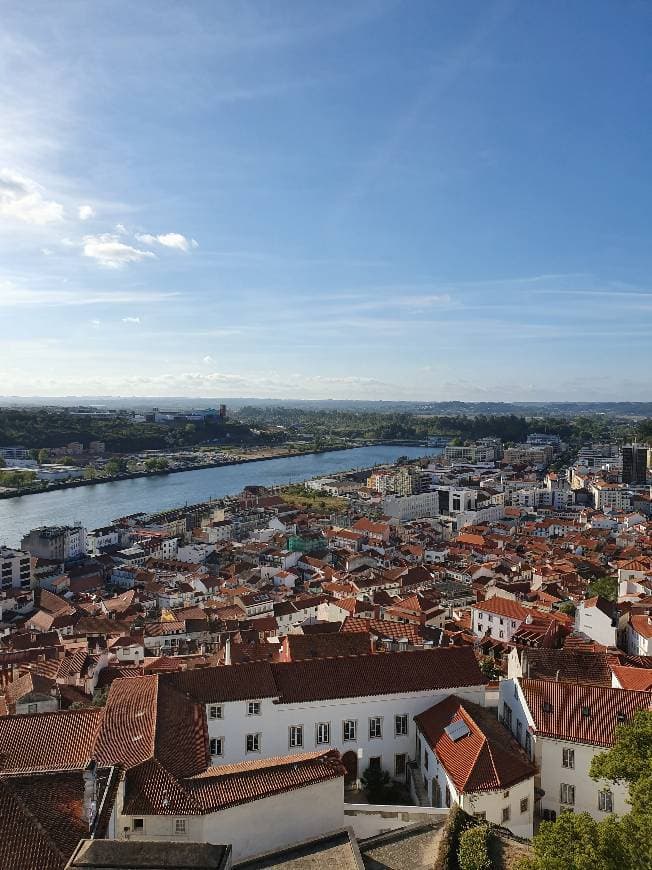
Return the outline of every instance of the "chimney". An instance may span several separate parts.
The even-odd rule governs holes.
[[[83,782],[84,786],[83,803],[83,818],[88,824],[89,830],[92,830],[97,808],[96,791],[96,784],[97,764],[92,758],[86,766],[83,772]]]
[[[231,642],[230,637],[227,637],[225,644],[225,648],[224,665],[231,665]]]

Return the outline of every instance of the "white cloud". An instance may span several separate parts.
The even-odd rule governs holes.
[[[95,215],[95,210],[92,206],[87,204],[83,204],[78,207],[78,216],[81,221],[85,221],[94,217]]]
[[[48,248],[42,248],[41,251],[44,256],[49,256],[53,254],[52,250]]]
[[[137,317],[130,316],[122,318],[122,322],[124,323],[135,324],[140,324],[140,317]]]
[[[135,238],[141,243],[152,246],[158,244],[165,247],[187,252],[192,248],[200,247],[194,238],[190,240],[180,233],[171,232],[169,233],[155,235],[148,233],[136,234]]]
[[[36,225],[41,225],[61,221],[64,216],[64,208],[62,204],[45,198],[41,186],[31,179],[22,176],[8,169],[2,169],[0,173],[0,217],[17,220]]]
[[[117,233],[121,235],[127,235],[127,230],[126,228],[123,224],[120,223],[116,224],[115,229],[116,233]]]
[[[209,355],[207,355],[203,357],[203,362],[208,365],[214,363],[214,359]]]
[[[85,236],[83,240],[83,251],[84,255],[96,260],[99,264],[108,268],[120,268],[128,263],[141,261],[147,259],[155,258],[155,253],[148,251],[144,251],[122,242],[117,235],[107,233],[103,234]]]
[[[91,326],[96,329],[100,327],[101,323],[102,322],[98,319],[92,319],[90,322]]]
[[[157,291],[96,291],[85,288],[81,290],[62,289],[58,287],[43,289],[33,289],[20,285],[13,281],[0,278],[0,308],[30,305],[39,306],[76,306],[118,304],[123,305],[140,305],[166,301],[177,296],[177,294]]]

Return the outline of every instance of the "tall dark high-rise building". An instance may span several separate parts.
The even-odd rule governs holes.
[[[622,446],[622,453],[623,467],[622,478],[624,483],[638,485],[645,485],[646,481],[647,463],[647,447],[636,444]]]

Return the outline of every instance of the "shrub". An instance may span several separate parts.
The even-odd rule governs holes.
[[[491,861],[488,850],[489,830],[487,824],[465,830],[459,838],[458,861],[460,870],[491,870]]]

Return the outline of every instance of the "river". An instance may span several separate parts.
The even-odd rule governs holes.
[[[247,484],[268,486],[302,481],[316,476],[328,476],[336,472],[388,463],[403,455],[411,458],[442,453],[440,448],[377,445],[368,447],[275,459],[118,481],[24,496],[0,501],[0,544],[18,548],[22,536],[30,530],[43,525],[69,524],[79,520],[88,529],[104,526],[119,517],[140,512],[150,513],[239,493]]]

